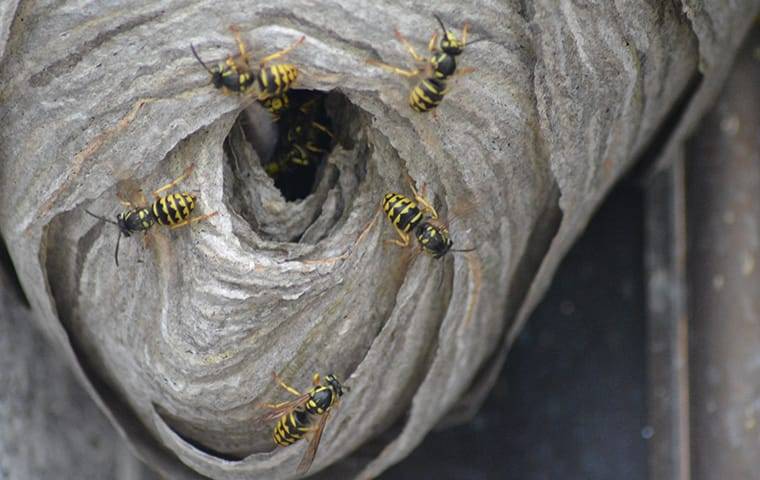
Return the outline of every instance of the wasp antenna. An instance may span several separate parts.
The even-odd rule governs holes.
[[[213,75],[213,73],[201,59],[197,53],[197,52],[192,44],[190,44],[190,47],[193,54],[200,64],[206,69],[208,73]]]
[[[115,262],[117,267],[119,266],[119,262],[118,257],[120,241],[120,240],[122,236],[120,231],[118,234],[115,250]]]
[[[469,252],[474,251],[477,249],[475,248],[469,248],[467,249],[451,249],[448,251],[453,252],[460,252],[458,253],[465,252]]]
[[[442,21],[438,15],[434,14],[434,16],[437,21],[441,27],[444,35],[444,39],[446,38],[447,34],[446,28],[445,27]]]
[[[97,215],[93,213],[86,209],[84,209],[85,212],[94,217],[100,220],[116,225],[118,225],[118,223],[105,217]]]

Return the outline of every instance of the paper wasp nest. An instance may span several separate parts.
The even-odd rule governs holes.
[[[254,421],[262,413],[256,404],[288,399],[270,378],[275,370],[299,389],[307,389],[312,372],[335,373],[350,389],[328,423],[312,471],[372,478],[403,457],[451,413],[472,410],[486,393],[519,326],[542,295],[558,263],[612,184],[654,140],[659,125],[680,107],[678,128],[661,141],[680,138],[706,107],[759,3],[747,0],[727,9],[721,1],[572,4],[568,2],[437,2],[410,9],[401,2],[310,2],[164,2],[78,5],[7,2],[0,8],[0,158],[0,229],[41,328],[59,344],[91,394],[145,461],[172,478],[291,478],[305,445],[274,449],[271,425]],[[312,193],[302,200],[287,203],[261,166],[262,147],[253,149],[238,118],[247,100],[215,91],[188,48],[191,43],[212,63],[235,51],[230,25],[238,25],[255,61],[305,35],[307,40],[287,57],[302,70],[296,88],[324,92],[338,143],[318,172]],[[412,112],[406,100],[413,83],[367,64],[368,58],[408,67],[412,59],[392,35],[396,27],[422,52],[436,27],[435,12],[457,33],[467,20],[473,41],[457,61],[476,70],[455,80],[435,115]],[[120,268],[114,266],[115,227],[86,215],[83,208],[111,218],[123,208],[118,199],[140,187],[146,197],[192,164],[196,169],[177,189],[198,193],[198,214],[218,212],[213,218],[176,231],[160,226],[121,241]],[[386,191],[410,194],[406,175],[421,185],[444,217],[452,216],[451,233],[456,246],[476,249],[435,260],[383,242],[394,233],[377,209]],[[266,132],[264,122],[252,121],[253,132]]]

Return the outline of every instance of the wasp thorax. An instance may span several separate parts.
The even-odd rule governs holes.
[[[444,79],[454,74],[456,67],[456,61],[454,55],[444,53],[433,57],[432,62],[433,68],[437,78],[441,78]]]
[[[422,222],[415,230],[415,234],[420,245],[423,251],[434,258],[440,258],[450,250],[453,245],[448,230],[445,226],[436,224],[429,222]]]

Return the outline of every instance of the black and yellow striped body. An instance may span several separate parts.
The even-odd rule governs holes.
[[[265,169],[269,175],[277,180],[279,175],[286,174],[306,178],[313,176],[323,157],[332,150],[334,142],[334,136],[331,130],[331,120],[326,110],[325,103],[326,95],[300,90],[295,90],[288,93],[289,99],[289,107],[281,112],[279,124],[279,135],[274,154]]]
[[[415,229],[415,235],[424,253],[428,254],[434,258],[439,258],[446,254],[451,248],[453,243],[450,237],[447,227],[436,222],[425,221],[419,224]]]
[[[412,90],[409,97],[409,103],[412,108],[419,112],[424,112],[432,110],[440,104],[446,92],[446,83],[442,80],[431,77],[424,79],[417,84]]]
[[[303,409],[298,409],[280,417],[274,429],[273,438],[276,444],[283,447],[288,446],[303,438],[308,431],[312,422],[312,416]]]
[[[281,416],[274,429],[273,438],[276,444],[282,446],[288,446],[303,438],[306,433],[310,432],[317,418],[328,413],[331,408],[336,405],[343,393],[343,387],[334,375],[330,374],[325,377],[325,383],[313,386],[309,392],[306,401],[293,410]]]
[[[195,207],[195,197],[192,193],[182,192],[167,195],[156,200],[151,207],[152,215],[159,224],[164,225],[172,226],[187,220]]]
[[[269,96],[258,101],[271,113],[273,121],[278,122],[283,112],[289,108],[290,104],[289,94],[283,92],[281,95],[275,96]]]
[[[277,64],[264,67],[258,72],[257,78],[259,89],[259,99],[263,101],[270,97],[276,97],[285,93],[296,80],[298,76],[298,70],[296,66],[292,64]]]
[[[136,209],[130,209],[118,214],[116,222],[121,234],[128,238],[131,233],[148,230],[155,222],[155,218],[152,213],[148,208],[138,208]]]
[[[382,203],[383,209],[391,223],[401,232],[406,234],[416,227],[423,217],[423,214],[416,202],[401,194],[395,193],[387,193],[384,198]]]
[[[251,72],[242,68],[230,60],[226,63],[221,63],[211,70],[212,82],[215,87],[238,93],[245,93],[253,86],[255,81],[254,76]]]
[[[456,61],[454,56],[444,52],[441,52],[431,57],[430,62],[433,75],[436,79],[444,80],[455,73],[456,69]]]
[[[296,125],[288,131],[288,141],[292,144],[300,145],[309,153],[320,155],[329,151],[332,146],[333,139],[334,137],[328,126],[316,120],[314,120],[304,125]]]
[[[305,148],[297,144],[292,144],[289,150],[285,153],[285,157],[281,163],[282,167],[286,171],[293,167],[305,167],[313,164],[312,157]]]

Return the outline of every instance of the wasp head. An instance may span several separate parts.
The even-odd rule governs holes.
[[[137,209],[129,209],[122,212],[117,215],[117,224],[120,231],[123,236],[128,237],[134,232],[146,230],[152,226],[155,221],[149,208],[139,208]]]
[[[192,44],[190,44],[191,50],[196,59],[211,76],[211,82],[215,88],[221,88],[223,85],[223,72],[225,67],[223,63],[210,69],[200,57]]]
[[[443,33],[438,47],[444,52],[450,55],[455,56],[460,55],[464,49],[464,40],[460,40],[453,32],[447,30],[443,24],[442,20],[436,15],[435,17],[441,27]]]
[[[128,237],[136,230],[133,226],[135,215],[135,210],[126,210],[116,215],[116,222],[120,232],[122,236]]]
[[[335,393],[340,398],[343,394],[343,386],[333,374],[330,374],[325,377],[325,382]]]
[[[215,88],[219,89],[223,87],[224,83],[223,72],[224,66],[220,64],[210,69],[209,72],[211,76],[211,82]]]
[[[428,221],[420,223],[415,230],[415,234],[422,249],[425,253],[437,259],[442,257],[452,248],[453,244],[446,226]]]

